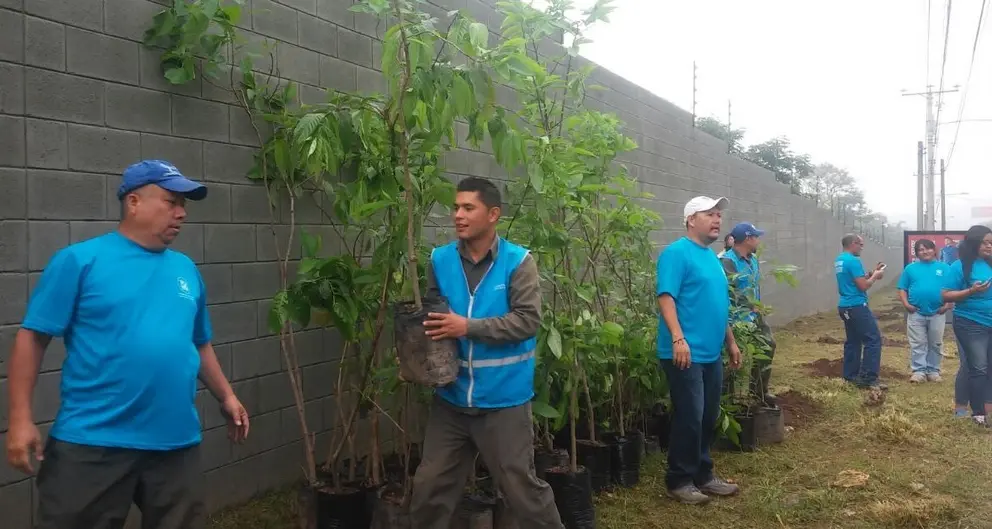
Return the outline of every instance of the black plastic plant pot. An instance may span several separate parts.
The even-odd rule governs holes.
[[[757,411],[755,418],[755,437],[758,446],[762,446],[783,443],[785,436],[785,428],[784,415],[778,406],[768,407],[762,406]]]
[[[309,529],[370,529],[370,521],[366,505],[367,489],[346,487],[336,490],[325,487],[317,488],[304,485],[299,491],[299,513],[302,527]]]
[[[487,497],[476,495],[465,495],[457,507],[454,514],[451,525],[451,529],[494,529],[494,508],[496,502],[494,498]]]
[[[455,381],[458,373],[458,344],[456,340],[448,339],[435,341],[425,334],[424,320],[429,312],[442,313],[450,312],[447,302],[443,297],[425,297],[422,301],[422,308],[418,310],[414,302],[398,302],[393,306],[394,318],[394,338],[397,350],[401,377],[409,382],[428,387],[443,387]]]
[[[576,472],[571,472],[569,467],[555,467],[547,471],[547,480],[553,491],[556,505],[563,523],[567,529],[596,529],[596,520],[590,473],[586,468],[579,466]]]
[[[609,448],[611,480],[612,484],[625,488],[631,488],[637,485],[639,481],[642,450],[643,450],[643,435],[639,432],[628,432],[624,437],[615,432],[604,433],[603,439]]]
[[[755,423],[755,414],[748,412],[734,413],[734,418],[742,428],[739,434],[739,445],[734,443],[731,439],[723,436],[719,437],[714,444],[714,448],[723,451],[753,452],[757,446]]]
[[[409,505],[403,505],[401,499],[403,494],[400,494],[390,488],[382,488],[375,497],[372,520],[370,525],[371,529],[412,529],[412,525],[409,514]]]
[[[588,440],[577,440],[577,462],[588,470],[590,477],[592,491],[597,493],[609,489],[612,483],[611,470],[611,452],[610,448],[607,444],[600,442],[595,442]]]
[[[658,437],[655,435],[650,435],[645,437],[644,446],[644,454],[647,456],[651,456],[660,453],[661,449]]]
[[[561,449],[555,449],[548,451],[542,448],[535,451],[535,469],[538,476],[543,479],[547,469],[559,466],[567,466],[569,463],[569,454],[567,450]]]
[[[646,433],[657,437],[660,450],[667,450],[670,438],[672,417],[671,414],[662,408],[659,413],[653,415],[653,429],[649,429]]]

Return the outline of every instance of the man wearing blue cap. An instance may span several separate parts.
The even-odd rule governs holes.
[[[201,426],[195,403],[198,377],[219,401],[232,441],[242,442],[248,434],[248,415],[223,374],[211,344],[212,334],[203,281],[194,263],[187,256],[168,248],[178,235],[186,218],[185,201],[205,199],[208,188],[185,177],[171,163],[149,159],[126,168],[117,196],[121,202],[121,220],[117,231],[65,247],[52,257],[33,292],[16,338],[8,367],[9,419],[6,447],[8,463],[27,474],[33,473],[32,459],[39,462],[37,529],[122,528],[132,502],[141,509],[143,526],[161,529],[195,529],[204,527],[203,479],[199,456]],[[67,353],[62,370],[61,405],[45,447],[32,416],[31,399],[42,358],[52,337],[62,337]]]
[[[769,358],[755,361],[752,367],[750,377],[751,381],[750,390],[755,397],[763,400],[766,405],[774,405],[774,397],[769,393],[770,365],[775,352],[776,346],[771,330],[754,304],[761,301],[760,277],[760,265],[756,253],[760,244],[760,238],[765,232],[747,222],[737,224],[729,234],[734,242],[734,246],[721,257],[721,262],[733,288],[731,318],[735,321],[746,321],[755,323],[760,334],[769,345],[763,353]]]

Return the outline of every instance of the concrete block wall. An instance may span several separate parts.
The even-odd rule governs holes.
[[[199,79],[183,87],[170,86],[161,76],[158,53],[141,46],[141,38],[153,15],[169,0],[0,0],[0,352],[0,444],[7,433],[6,359],[30,291],[51,255],[62,246],[113,230],[120,213],[115,193],[121,169],[141,158],[164,157],[212,187],[207,201],[191,205],[189,221],[175,246],[197,262],[206,281],[221,363],[253,417],[252,437],[245,446],[230,447],[213,399],[201,392],[199,400],[203,422],[207,488],[212,510],[299,477],[300,434],[277,342],[265,325],[270,297],[279,285],[265,192],[245,179],[257,140],[247,118],[227,91]],[[827,213],[792,195],[765,170],[724,154],[726,145],[692,128],[689,113],[601,68],[592,78],[607,90],[590,93],[590,105],[618,114],[640,148],[623,159],[631,171],[654,196],[650,204],[663,215],[667,227],[655,235],[662,245],[678,236],[682,204],[696,194],[726,195],[733,203],[726,224],[747,219],[768,230],[768,258],[801,266],[801,292],[767,284],[766,291],[781,320],[833,307],[832,262],[845,229]],[[248,42],[275,41],[281,75],[299,82],[301,100],[319,102],[324,88],[371,91],[384,85],[378,72],[384,27],[369,17],[348,12],[352,0],[245,0],[251,14],[240,22]],[[332,375],[341,341],[331,331],[309,330],[298,335],[310,427],[316,431],[320,456],[326,453],[334,407]],[[33,481],[0,464],[0,507],[7,529],[31,528],[35,500]],[[35,416],[46,433],[58,407],[59,368],[66,351],[55,342],[45,357],[35,399]],[[504,178],[487,152],[463,149],[448,157],[448,171],[455,177],[468,174]],[[448,9],[463,9],[497,29],[500,21],[490,0],[437,0],[429,9],[440,18]],[[297,218],[306,228],[329,236],[333,233],[316,206],[303,204]],[[882,258],[897,266],[899,253],[868,244],[866,262]],[[289,229],[277,225],[276,232],[283,241]]]

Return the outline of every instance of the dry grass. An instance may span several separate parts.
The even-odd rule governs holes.
[[[957,369],[956,351],[949,333],[944,382],[912,385],[908,382],[908,350],[892,346],[883,349],[883,364],[907,376],[887,380],[890,386],[884,403],[877,407],[865,407],[862,393],[837,379],[812,376],[804,364],[823,358],[840,358],[843,345],[815,343],[819,336],[844,336],[836,314],[824,314],[803,319],[777,331],[779,346],[773,377],[774,390],[781,393],[791,389],[814,399],[822,409],[809,423],[788,433],[785,443],[748,454],[715,453],[718,473],[741,484],[742,495],[701,507],[678,505],[664,496],[664,461],[662,456],[646,462],[639,487],[599,496],[597,506],[600,529],[755,528],[991,528],[992,524],[990,434],[952,416],[953,379]],[[216,515],[210,529],[280,529],[293,527],[288,504],[291,496],[283,491]],[[877,313],[896,313],[893,291],[876,292]],[[867,480],[855,487],[834,486],[846,470],[849,475],[867,474]],[[887,315],[882,321],[891,325],[897,318]],[[892,338],[905,339],[894,330],[888,332]]]

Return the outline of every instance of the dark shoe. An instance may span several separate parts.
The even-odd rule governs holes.
[[[711,499],[710,497],[704,494],[693,484],[688,484],[674,489],[670,489],[666,492],[668,496],[675,499],[684,504],[697,505],[707,504]]]
[[[705,494],[715,496],[732,496],[739,493],[739,486],[717,477],[715,477],[708,482],[698,487],[699,491]]]

